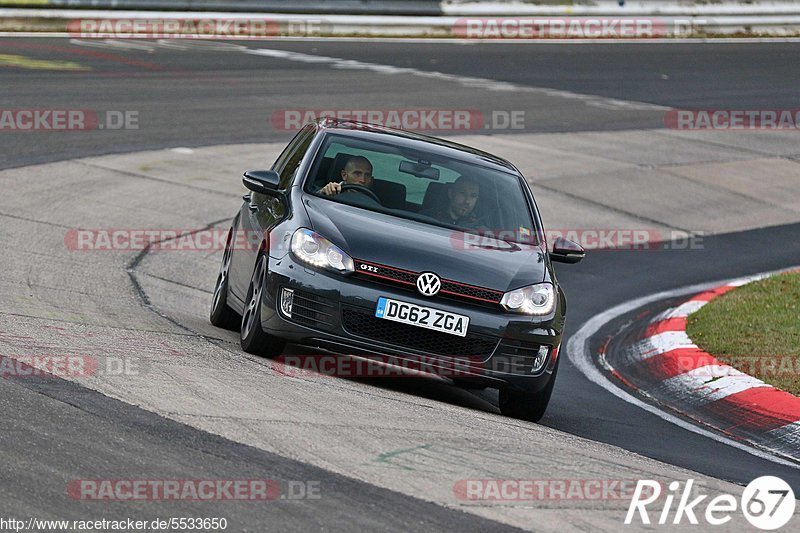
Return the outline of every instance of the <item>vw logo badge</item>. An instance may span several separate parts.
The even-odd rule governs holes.
[[[422,295],[429,296],[433,296],[437,294],[441,287],[441,280],[437,275],[431,272],[426,272],[419,275],[416,282],[417,288]]]

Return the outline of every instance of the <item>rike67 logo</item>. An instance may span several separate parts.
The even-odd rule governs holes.
[[[707,501],[708,495],[693,493],[694,479],[688,479],[682,488],[680,481],[669,482],[667,494],[662,495],[662,488],[659,482],[652,480],[639,480],[636,487],[624,521],[626,525],[632,524],[637,516],[641,524],[651,525],[650,511],[656,511],[655,523],[662,525],[668,524],[677,525],[683,523],[684,518],[692,525],[699,525],[698,516],[703,518],[707,524],[718,526],[727,524],[739,507],[749,523],[760,530],[776,530],[787,524],[793,516],[796,503],[794,492],[786,482],[776,476],[762,476],[750,482],[744,490],[739,502],[733,495],[727,494],[718,495]],[[647,507],[658,501],[655,509]],[[660,503],[663,496],[663,507]]]

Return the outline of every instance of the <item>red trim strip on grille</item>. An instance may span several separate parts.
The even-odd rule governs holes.
[[[442,284],[447,283],[470,288],[494,293],[498,295],[498,299],[488,299],[456,292],[444,290],[440,290],[440,293],[443,293],[464,298],[495,304],[499,304],[503,293],[500,291],[467,284],[447,279],[441,279]],[[418,272],[388,266],[381,264],[355,259],[360,264],[365,264],[379,268],[397,272],[401,272],[418,276]],[[358,273],[369,276],[387,280],[398,283],[408,285],[415,285],[415,283],[381,275],[367,270],[358,270]]]
[[[416,277],[420,273],[413,271],[407,270],[395,267],[391,267],[386,265],[371,262],[358,259],[355,260],[362,263],[378,267],[396,271],[403,272],[415,275]]]

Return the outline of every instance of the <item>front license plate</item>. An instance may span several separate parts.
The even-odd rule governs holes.
[[[378,303],[375,314],[376,317],[425,328],[463,337],[466,336],[469,321],[469,317],[401,301],[380,297]]]

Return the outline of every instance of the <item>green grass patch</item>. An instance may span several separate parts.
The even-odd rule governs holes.
[[[721,361],[774,386],[796,395],[800,395],[800,273],[789,273],[775,276],[739,287],[711,301],[688,319],[687,333],[695,344]]]

